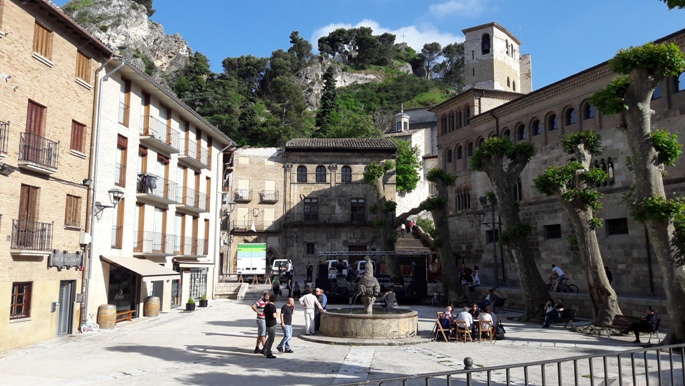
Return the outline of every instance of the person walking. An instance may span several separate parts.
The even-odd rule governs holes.
[[[256,322],[258,329],[258,333],[257,337],[256,346],[253,353],[264,353],[263,349],[265,344],[266,338],[266,328],[265,321],[264,308],[268,302],[269,296],[269,291],[264,291],[262,297],[255,302],[252,306],[252,308],[257,314]],[[262,348],[259,348],[261,342]]]
[[[554,264],[552,264],[552,273],[550,278],[555,277],[556,274],[556,281],[555,285],[554,292],[558,292],[560,285],[565,278],[565,274],[563,270],[559,267],[558,267]]]
[[[278,316],[278,312],[276,307],[274,303],[277,299],[277,295],[273,294],[269,296],[269,302],[264,306],[265,323],[267,335],[266,343],[264,347],[264,353],[265,357],[272,359],[277,357],[272,354],[272,346],[274,342],[275,338],[275,330],[277,323]]]
[[[287,300],[286,304],[281,307],[280,320],[283,333],[283,337],[276,349],[280,352],[291,353],[295,352],[291,349],[290,342],[292,335],[292,317],[294,310],[294,300],[291,296]]]
[[[315,295],[312,294],[310,289],[308,287],[305,291],[305,295],[300,298],[299,302],[303,306],[304,310],[305,322],[305,329],[306,335],[314,335],[315,333],[314,316],[315,318],[315,308],[323,310],[323,308],[317,299]]]
[[[400,227],[400,237],[404,237],[405,232],[406,228],[406,226],[403,221]]]
[[[312,262],[309,262],[306,267],[306,282],[312,282],[313,266],[311,263]]]

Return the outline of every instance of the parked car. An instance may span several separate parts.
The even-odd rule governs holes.
[[[275,259],[272,264],[271,273],[272,278],[280,274],[280,281],[282,282],[286,282],[289,275],[291,278],[294,273],[294,266],[291,261],[291,270],[287,271],[288,259]],[[280,270],[281,264],[283,267],[283,271]]]
[[[327,265],[328,269],[328,279],[335,279],[339,273],[338,267],[339,261],[337,260],[326,260],[325,264]],[[342,270],[342,275],[346,276],[348,272],[348,268],[349,264],[348,260],[343,260],[344,267]]]

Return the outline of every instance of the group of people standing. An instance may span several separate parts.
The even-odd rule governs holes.
[[[289,296],[286,302],[281,308],[279,313],[275,303],[278,299],[278,294],[264,291],[261,298],[252,305],[252,309],[256,314],[256,322],[258,331],[254,353],[260,353],[271,359],[276,358],[272,351],[276,333],[276,328],[279,322],[283,333],[283,338],[277,346],[278,353],[294,353],[290,345],[292,334],[292,319],[295,307],[295,299]],[[307,287],[304,295],[298,300],[304,309],[305,319],[305,330],[307,335],[314,335],[319,326],[321,313],[326,311],[327,298],[323,290],[319,288],[315,288],[315,294]]]

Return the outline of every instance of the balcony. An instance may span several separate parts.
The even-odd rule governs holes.
[[[50,140],[32,133],[20,133],[20,145],[18,161],[18,166],[23,169],[30,170],[37,173],[48,175],[54,174],[57,170],[59,151],[59,142]]]
[[[278,220],[266,221],[260,218],[258,218],[253,221],[245,219],[235,220],[232,221],[230,230],[237,233],[242,232],[276,232],[281,230],[281,224]]]
[[[356,212],[348,212],[338,213],[319,212],[297,213],[286,213],[285,220],[287,224],[316,224],[314,225],[329,224],[368,225],[372,223],[372,215],[369,215],[363,211]]]
[[[279,199],[279,191],[275,190],[264,190],[260,192],[259,191],[260,203],[277,203]]]
[[[17,256],[46,256],[50,254],[52,249],[53,233],[53,223],[44,223],[26,220],[12,220],[11,249],[11,254]]]
[[[182,164],[197,170],[209,167],[210,157],[207,148],[200,146],[195,142],[190,140],[181,140],[181,146],[180,153],[177,160]]]
[[[8,122],[0,122],[0,160],[4,159],[7,155],[8,138],[9,132],[9,127],[10,123]]]
[[[233,200],[235,202],[248,202],[252,201],[252,190],[250,189],[237,189],[234,191]]]
[[[147,173],[138,174],[137,189],[137,196],[138,200],[144,202],[152,204],[162,204],[166,205],[176,203],[178,202],[176,183],[155,175]]]
[[[182,238],[178,235],[175,239],[175,245],[174,247],[176,255],[184,256],[201,257],[205,257],[208,252],[208,240],[199,238],[189,237]]]
[[[140,131],[140,142],[141,144],[168,156],[169,155],[179,152],[180,145],[179,138],[179,133],[174,130],[164,122],[152,116],[143,116],[143,126]]]
[[[177,195],[179,204],[175,209],[192,214],[197,214],[209,211],[209,201],[207,195],[189,188],[178,187],[178,191]]]
[[[138,255],[153,256],[165,256],[174,254],[174,236],[157,232],[145,231],[137,231],[134,236],[134,241],[133,245],[134,253]]]

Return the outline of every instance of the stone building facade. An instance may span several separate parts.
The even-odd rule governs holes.
[[[93,119],[93,106],[96,70],[111,54],[107,48],[76,25],[49,1],[22,1],[0,0],[0,186],[0,350],[23,346],[76,331],[81,320],[80,299],[84,258],[79,238],[87,225],[88,187],[82,182],[89,178],[90,147]]]
[[[237,243],[266,243],[269,262],[275,258],[292,259],[297,272],[302,272],[308,263],[317,264],[319,251],[364,251],[381,250],[383,245],[374,226],[375,215],[368,211],[376,200],[374,189],[363,181],[363,173],[366,166],[373,162],[381,162],[394,159],[396,148],[390,139],[296,139],[288,142],[284,149],[240,149],[235,152],[233,163],[233,186],[230,192],[235,205],[230,226],[231,266],[235,267]],[[384,180],[384,194],[387,199],[395,199],[395,174],[389,173]]]
[[[568,239],[574,235],[571,224],[556,200],[540,194],[533,188],[533,179],[549,166],[566,163],[568,157],[563,151],[560,139],[564,134],[584,130],[595,130],[602,136],[603,153],[593,161],[594,165],[607,171],[610,176],[609,182],[598,189],[604,194],[603,208],[597,215],[604,220],[604,226],[597,233],[605,264],[613,271],[613,285],[619,294],[638,296],[663,294],[658,265],[647,243],[644,227],[632,219],[620,198],[630,189],[633,176],[628,163],[629,151],[623,135],[615,129],[618,117],[602,116],[588,101],[593,93],[610,82],[615,76],[605,62],[535,91],[523,95],[509,91],[497,91],[473,88],[431,109],[438,117],[438,142],[441,167],[458,178],[450,193],[449,210],[453,247],[461,262],[469,266],[479,265],[481,282],[494,283],[494,258],[499,262],[498,280],[510,286],[518,286],[516,271],[509,252],[503,247],[494,256],[492,243],[496,235],[478,222],[475,212],[484,209],[478,200],[491,189],[486,174],[472,171],[469,164],[474,148],[486,138],[497,135],[508,136],[515,142],[527,141],[535,145],[536,154],[522,173],[519,183],[512,188],[514,200],[519,202],[522,218],[535,229],[529,241],[534,247],[536,261],[543,276],[548,278],[552,262],[561,266],[574,283],[582,289],[587,288],[577,248]],[[652,125],[683,135],[685,128],[685,74],[663,81],[652,101]],[[681,158],[676,166],[667,168],[666,191],[675,194],[685,190],[683,183],[685,159]],[[685,29],[659,40],[675,43],[685,49]],[[504,46],[494,44],[492,56],[508,56]],[[479,31],[483,33],[502,28],[495,24]],[[458,110],[475,112],[471,115],[458,115]],[[466,67],[473,65],[467,53]],[[469,33],[479,32],[469,29]]]

